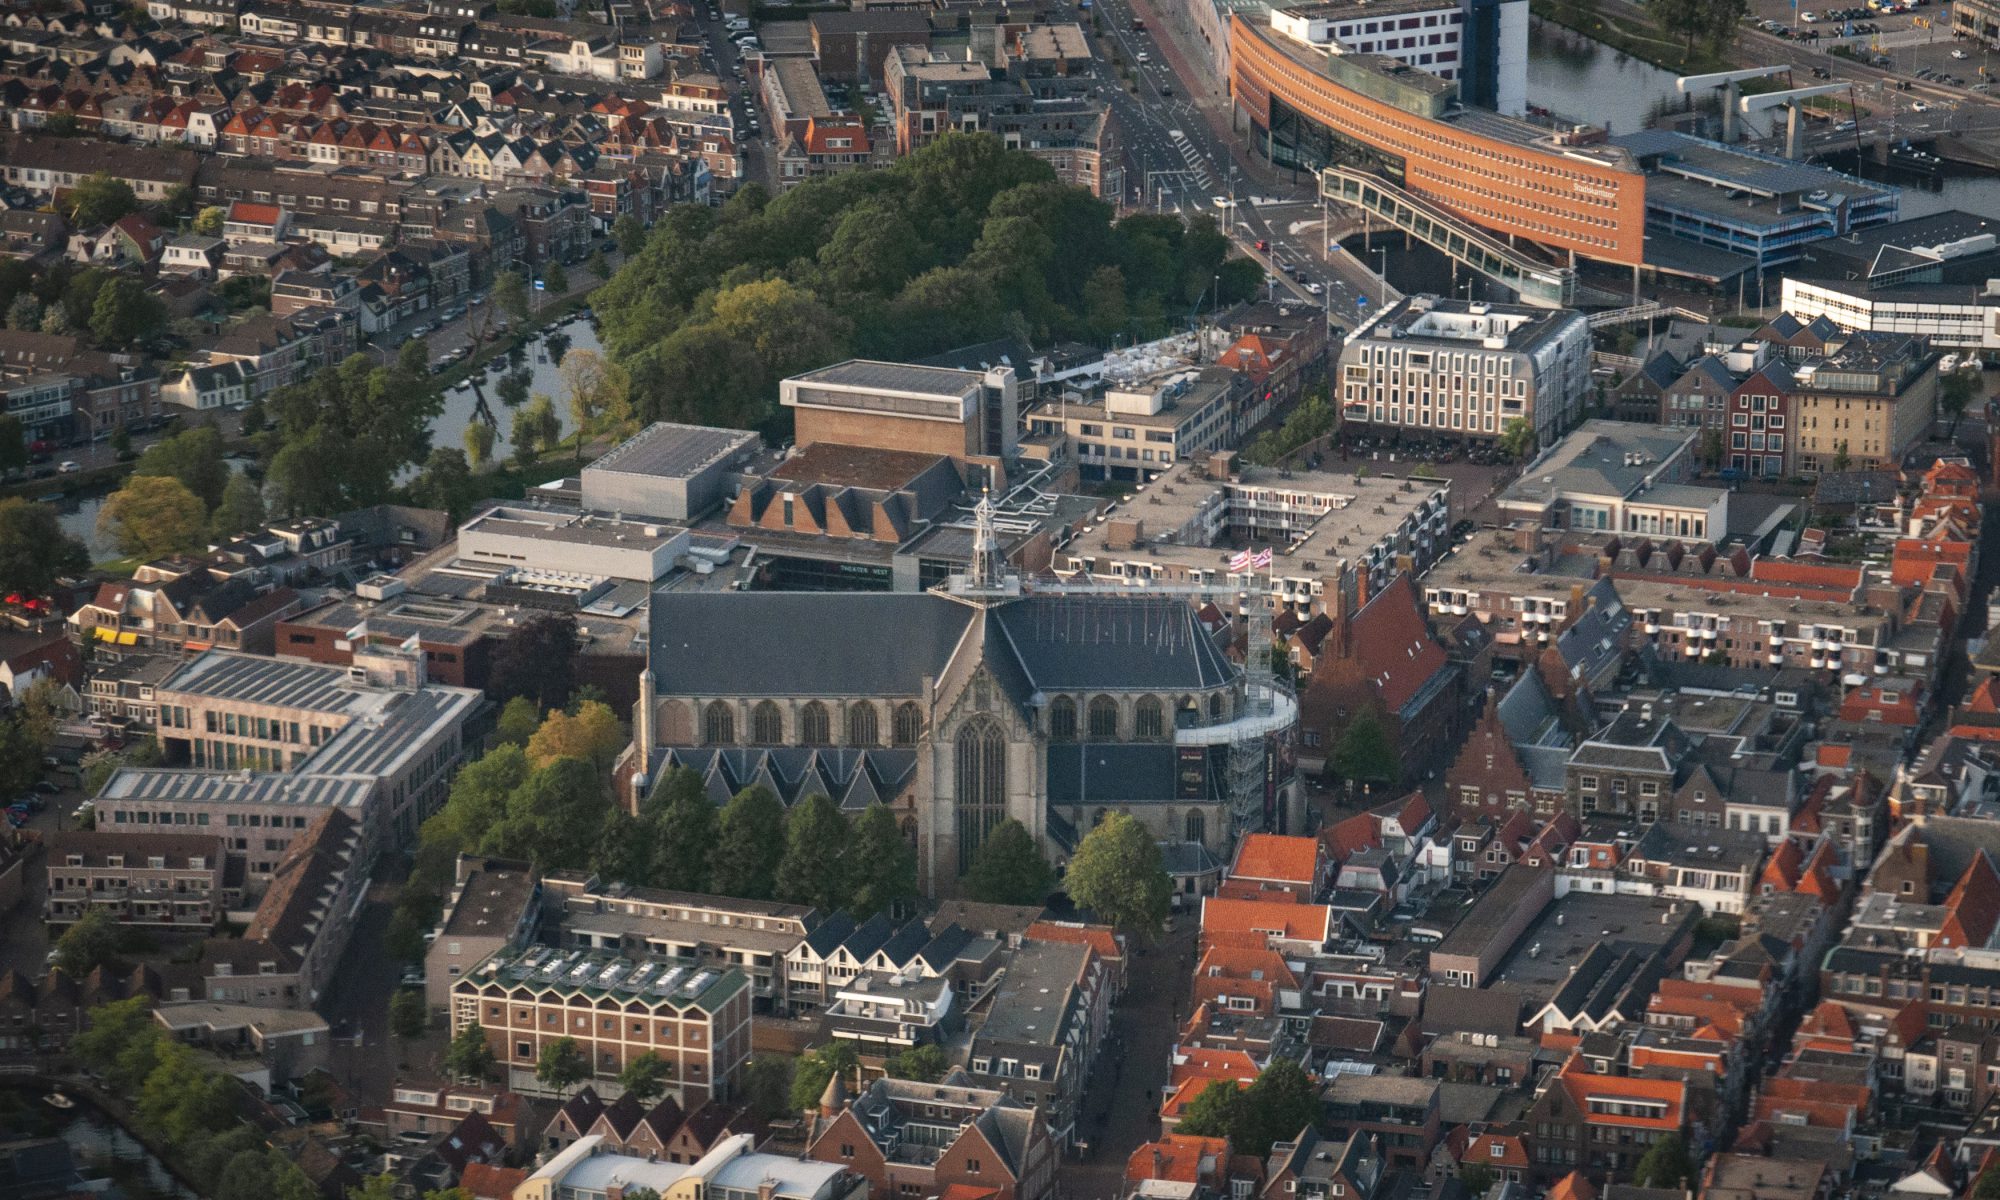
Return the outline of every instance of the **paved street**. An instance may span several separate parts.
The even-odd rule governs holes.
[[[1127,1158],[1137,1147],[1159,1135],[1158,1107],[1170,1052],[1180,1021],[1184,1018],[1189,976],[1194,964],[1195,914],[1184,911],[1176,916],[1176,929],[1162,944],[1135,956],[1130,964],[1126,991],[1111,1020],[1112,1040],[1100,1054],[1080,1125],[1080,1137],[1090,1144],[1084,1161],[1067,1165],[1057,1181],[1061,1200],[1113,1200],[1122,1194],[1121,1179]]]

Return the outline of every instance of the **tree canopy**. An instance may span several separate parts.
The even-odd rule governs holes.
[[[122,553],[148,559],[202,550],[209,524],[208,513],[200,498],[176,479],[165,476],[130,476],[123,488],[108,497],[98,515],[98,529],[113,538]]]
[[[47,593],[60,577],[80,575],[91,567],[89,555],[82,541],[62,531],[53,507],[14,497],[0,499],[0,591],[38,597]]]
[[[162,439],[148,447],[133,466],[133,475],[170,477],[177,480],[212,510],[220,504],[232,476],[230,465],[225,461],[226,449],[220,430],[208,425],[200,425]]]
[[[1080,843],[1068,869],[1064,885],[1072,899],[1118,929],[1147,943],[1158,936],[1167,917],[1173,884],[1164,867],[1158,844],[1134,816],[1114,812],[1089,832]]]
[[[1247,1089],[1230,1079],[1209,1083],[1184,1109],[1175,1131],[1196,1136],[1230,1138],[1233,1151],[1263,1157],[1274,1142],[1293,1139],[1301,1130],[1317,1124],[1322,1111],[1319,1090],[1311,1075],[1294,1062],[1278,1058]]]
[[[629,257],[594,300],[609,355],[629,371],[632,408],[640,421],[667,419],[780,431],[788,419],[776,404],[776,383],[784,376],[851,355],[906,360],[1010,331],[1042,338],[1163,335],[1209,295],[1224,303],[1256,294],[1263,271],[1248,259],[1229,260],[1229,243],[1212,219],[1138,214],[1115,221],[1112,206],[1056,181],[1050,166],[987,135],[954,132],[883,170],[809,180],[776,197],[752,184],[719,209],[684,205],[665,214],[648,237],[627,225],[620,239]]]
[[[1342,778],[1365,784],[1393,782],[1401,773],[1401,759],[1376,710],[1371,705],[1356,712],[1336,740],[1331,765]]]
[[[991,830],[977,852],[962,883],[968,896],[976,901],[1013,905],[1042,905],[1055,888],[1055,872],[1020,821],[1008,818]]]
[[[390,496],[396,476],[406,467],[422,462],[430,451],[430,425],[444,404],[427,363],[422,340],[416,338],[392,364],[378,365],[361,353],[270,395],[265,410],[277,426],[267,473],[276,506],[290,513],[337,512],[381,502]]]

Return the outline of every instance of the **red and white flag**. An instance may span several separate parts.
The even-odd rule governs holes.
[[[1272,565],[1274,553],[1271,549],[1266,549],[1257,553],[1252,564],[1255,568],[1260,569],[1268,568]]]
[[[1253,556],[1250,551],[1246,550],[1238,553],[1231,559],[1230,568],[1231,573],[1240,573],[1251,568]]]

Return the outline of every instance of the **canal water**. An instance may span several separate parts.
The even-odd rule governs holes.
[[[1616,134],[1652,126],[1663,113],[1688,111],[1688,101],[1676,92],[1673,73],[1546,22],[1536,21],[1531,27],[1528,102],[1563,118],[1600,124]],[[1883,165],[1869,162],[1863,177],[1902,186],[1901,215],[1911,218],[1954,209],[1983,214],[2000,213],[2000,176],[1968,169],[1956,172],[1941,181],[1927,182],[1896,174],[1886,174]],[[1851,172],[1855,165],[1851,157],[1830,160],[1828,164]],[[1754,113],[1746,122],[1764,120],[1767,124],[1752,126],[1764,132],[1770,119]]]
[[[532,372],[531,394],[545,394],[551,397],[565,437],[573,428],[558,362],[551,362],[545,348],[546,334],[537,336],[527,347],[527,366]],[[476,401],[470,381],[446,393],[444,411],[433,425],[433,447],[463,448],[463,430],[475,415]],[[492,360],[478,380],[498,423],[493,454],[496,460],[511,452],[509,437],[512,413],[500,406],[494,387],[511,366],[505,356]],[[588,318],[580,316],[553,328],[568,337],[568,349],[601,350],[595,327]]]
[[[181,1184],[151,1152],[102,1112],[80,1103],[73,1116],[57,1133],[68,1144],[83,1175],[93,1178],[110,1177],[138,1200],[198,1200],[197,1193]]]
[[[83,540],[94,562],[118,557],[117,547],[98,534],[97,519],[110,488],[44,501],[58,509],[58,525],[66,532]],[[546,353],[545,334],[537,336],[527,347],[525,364],[533,374],[530,394],[550,395],[565,437],[573,427],[558,364]],[[477,404],[470,381],[447,391],[443,410],[432,426],[432,446],[462,449],[464,428],[473,418]],[[493,454],[496,460],[512,452],[509,437],[512,413],[500,405],[494,386],[511,366],[505,357],[495,359],[478,378],[498,424]],[[569,338],[569,349],[600,350],[596,330],[588,318],[579,316],[555,328]],[[403,473],[398,482],[405,482],[417,472],[414,466]],[[247,459],[230,460],[239,470],[249,463]],[[224,422],[236,420],[234,414],[228,414]]]

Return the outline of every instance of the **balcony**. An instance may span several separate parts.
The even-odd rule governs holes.
[[[1231,720],[1222,723],[1175,729],[1175,742],[1179,745],[1224,745],[1284,733],[1296,725],[1298,709],[1296,700],[1286,689],[1274,687],[1258,687],[1249,689],[1243,709]]]

